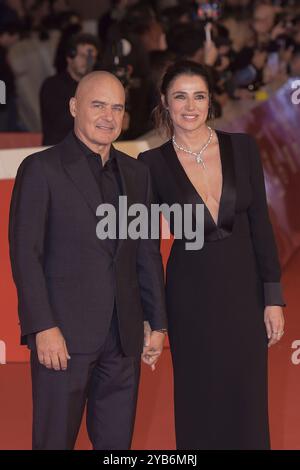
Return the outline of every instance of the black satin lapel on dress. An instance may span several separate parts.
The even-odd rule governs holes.
[[[230,135],[219,131],[216,131],[218,137],[222,164],[223,184],[219,210],[218,229],[219,227],[219,238],[224,238],[228,236],[232,233],[234,221],[236,204],[236,180],[234,160],[234,151]]]
[[[235,171],[234,167],[233,148],[230,135],[217,131],[217,134],[219,142],[221,159],[223,180],[218,219],[218,224],[216,224],[210,212],[195,188],[190,181],[177,157],[171,141],[169,141],[160,148],[165,157],[168,165],[172,172],[176,182],[182,194],[182,198],[179,202],[192,204],[194,217],[196,214],[196,204],[204,204],[204,219],[205,241],[214,241],[225,238],[231,234],[234,222],[236,197]]]

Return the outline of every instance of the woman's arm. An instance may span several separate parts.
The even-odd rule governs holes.
[[[262,165],[258,148],[256,142],[252,137],[248,136],[249,141],[248,144],[249,153],[252,191],[253,192],[251,205],[248,210],[248,214],[253,244],[257,260],[259,271],[264,287],[264,301],[265,305],[264,316],[264,320],[269,341],[268,345],[271,346],[280,340],[284,332],[284,319],[282,306],[285,306],[280,282],[281,272],[273,230],[270,221],[266,197],[266,193]]]
[[[281,289],[280,279],[281,275],[281,270],[273,230],[270,221],[266,197],[266,193],[262,165],[258,148],[256,142],[251,136],[247,136],[250,165],[250,174],[252,190],[252,201],[248,210],[248,214],[253,244],[257,260],[260,275],[264,285],[264,291],[265,305],[285,305]]]

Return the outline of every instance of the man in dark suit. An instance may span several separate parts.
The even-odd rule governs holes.
[[[70,110],[75,122],[74,131],[60,144],[26,158],[19,167],[12,198],[10,218],[10,251],[13,274],[18,293],[22,343],[30,346],[33,395],[33,449],[73,449],[81,422],[84,407],[87,401],[87,429],[94,449],[129,449],[131,441],[135,414],[140,365],[140,354],[153,369],[162,350],[166,323],[162,264],[157,241],[149,239],[100,240],[96,235],[96,210],[100,203],[109,203],[118,211],[119,195],[127,195],[129,205],[139,202],[149,206],[151,202],[150,176],[145,165],[114,149],[111,144],[118,136],[121,130],[125,100],[124,90],[119,80],[108,72],[93,72],[81,80],[74,97],[70,101]],[[147,325],[146,345],[143,350],[143,321]]]

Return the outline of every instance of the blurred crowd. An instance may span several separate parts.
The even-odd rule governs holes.
[[[98,18],[93,19],[93,35],[78,11],[74,11],[67,0],[0,0],[0,79],[6,83],[6,104],[0,104],[0,132],[42,132],[44,145],[56,144],[69,132],[73,124],[68,109],[68,101],[74,94],[78,83],[83,76],[93,70],[108,70],[117,75],[124,84],[127,94],[127,106],[121,139],[134,139],[153,129],[152,112],[158,101],[158,85],[165,68],[177,59],[187,58],[208,66],[214,89],[213,101],[215,117],[220,117],[225,106],[231,100],[265,100],[270,92],[291,77],[300,77],[300,0],[257,0],[230,0],[206,2],[199,0],[162,0],[158,1],[111,0],[108,10]]]

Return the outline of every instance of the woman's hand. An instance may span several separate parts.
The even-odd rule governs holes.
[[[268,345],[269,347],[277,343],[282,337],[284,333],[284,319],[283,310],[281,306],[266,306],[264,312],[264,320],[266,327],[267,334],[269,341]]]

